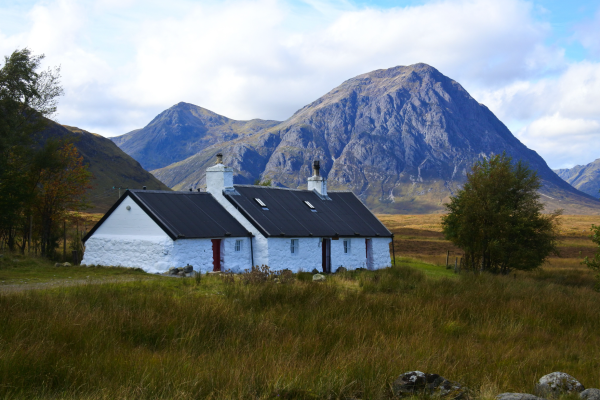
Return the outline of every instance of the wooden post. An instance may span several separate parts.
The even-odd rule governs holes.
[[[63,239],[63,260],[66,260],[66,220],[65,218],[63,225],[64,232]]]
[[[456,257],[455,260],[454,272],[457,273],[458,273],[458,257]]]
[[[393,260],[393,264],[394,268],[396,266],[395,261],[395,251],[394,240],[394,236],[392,233],[392,248]]]
[[[28,244],[28,254],[31,255],[31,247],[32,229],[32,215],[29,215],[29,225]]]
[[[462,266],[462,256],[459,260],[458,270],[459,274]]]
[[[446,259],[446,269],[449,269],[449,255],[450,251],[448,249]]]

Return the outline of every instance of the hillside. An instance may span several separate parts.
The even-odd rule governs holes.
[[[204,170],[212,164],[216,153],[223,152],[225,163],[236,169],[235,183],[251,183],[257,179],[271,179],[275,184],[293,188],[305,188],[313,160],[319,159],[330,189],[351,189],[376,213],[427,213],[444,211],[443,205],[461,186],[474,162],[490,155],[505,152],[512,157],[526,162],[539,173],[543,181],[542,195],[548,209],[563,208],[569,213],[600,213],[600,202],[570,186],[556,175],[539,155],[522,144],[489,109],[472,98],[460,84],[425,63],[374,71],[352,78],[297,112],[286,121],[253,133],[210,144],[196,145],[197,153],[185,159],[152,171],[162,182],[175,189],[204,186]],[[148,142],[157,147],[160,142],[148,136]]]
[[[596,160],[584,166],[578,165],[572,168],[555,170],[559,177],[560,177],[577,189],[595,198],[600,198],[600,159],[596,159]]]
[[[243,138],[278,124],[278,121],[268,121],[256,119],[248,121],[236,121],[191,104],[181,102],[159,114],[145,127],[111,139],[124,151],[138,161],[145,169],[149,170],[163,167],[186,158],[199,152],[211,145],[230,141],[239,138]]]
[[[146,186],[150,189],[156,189],[169,190],[169,188],[141,167],[139,163],[119,149],[112,141],[99,135],[74,127],[61,125],[51,122],[50,126],[44,131],[44,136],[72,140],[79,151],[93,176],[91,184],[93,188],[87,193],[94,208],[89,211],[104,212],[118,199],[119,190],[114,188],[139,188]]]

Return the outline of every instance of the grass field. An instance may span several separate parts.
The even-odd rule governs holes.
[[[0,398],[105,399],[121,398],[150,399],[316,399],[393,399],[389,386],[399,374],[412,370],[437,373],[470,387],[472,397],[489,399],[504,391],[532,393],[535,381],[552,370],[570,373],[588,387],[600,387],[600,293],[592,291],[594,276],[579,264],[578,257],[554,258],[539,271],[503,276],[456,274],[442,266],[448,245],[439,234],[439,216],[385,216],[381,218],[396,233],[396,267],[379,271],[360,271],[328,276],[325,283],[312,282],[310,274],[299,274],[289,281],[249,283],[242,277],[203,275],[201,280],[156,277],[118,268],[56,268],[40,260],[1,261],[0,276],[19,279],[19,270],[31,279],[47,277],[53,271],[70,276],[90,273],[134,280],[96,284],[92,280],[81,285],[10,293],[0,291]],[[582,231],[598,221],[565,216],[563,248],[592,249]],[[412,255],[401,249],[414,248]]]

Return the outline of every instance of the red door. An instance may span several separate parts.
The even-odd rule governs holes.
[[[221,271],[221,261],[220,263],[221,254],[220,250],[221,244],[221,239],[212,239],[211,242],[212,242],[213,260],[213,271]]]

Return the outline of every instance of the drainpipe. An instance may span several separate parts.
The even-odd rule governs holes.
[[[396,266],[395,261],[395,253],[394,238],[394,234],[392,234],[392,248],[393,260],[393,264],[394,268]]]
[[[253,247],[252,240],[253,236],[251,232],[249,232],[250,241],[251,251],[251,260],[252,264],[251,265],[251,269],[249,270],[252,270],[253,265],[254,267],[253,251]]]

